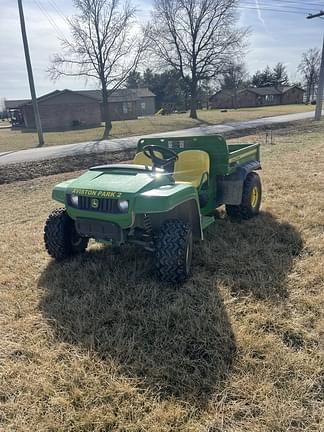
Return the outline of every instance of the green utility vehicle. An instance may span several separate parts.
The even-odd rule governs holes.
[[[53,191],[53,199],[63,204],[64,208],[57,209],[50,214],[46,222],[44,235],[46,248],[49,254],[58,261],[86,250],[90,238],[116,246],[131,243],[143,247],[154,254],[154,261],[158,277],[161,281],[182,282],[189,276],[190,271],[193,239],[203,240],[204,230],[214,222],[215,209],[225,203],[227,214],[232,218],[248,219],[258,214],[261,202],[261,184],[259,176],[255,171],[261,169],[260,160],[260,148],[258,144],[227,144],[222,135],[176,138],[148,138],[139,140],[133,164],[115,164],[92,167],[84,174],[77,178],[58,184]]]

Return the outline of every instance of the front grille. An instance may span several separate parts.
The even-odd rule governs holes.
[[[90,197],[84,196],[78,196],[78,203],[77,207],[71,202],[71,198],[69,195],[68,200],[68,204],[73,207],[82,210],[100,212],[115,214],[122,213],[119,208],[117,199],[97,198]]]

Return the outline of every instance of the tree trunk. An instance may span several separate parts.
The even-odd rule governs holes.
[[[195,119],[197,119],[198,118],[197,113],[197,83],[194,81],[193,81],[191,86],[191,90],[190,109],[190,118]]]
[[[310,85],[309,81],[307,81],[306,88],[306,95],[305,95],[306,97],[305,102],[308,103],[309,103],[310,99]]]
[[[109,113],[108,100],[108,95],[107,90],[105,86],[103,86],[102,89],[102,115],[105,127],[104,128],[103,139],[108,139],[110,132],[112,128],[112,123],[110,119]]]
[[[236,110],[238,108],[237,105],[237,89],[238,88],[234,87],[234,109]]]
[[[310,96],[310,101],[311,103],[314,99],[315,95],[315,80],[312,79],[310,83],[310,93],[309,98]]]

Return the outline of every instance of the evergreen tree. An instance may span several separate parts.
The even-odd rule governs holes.
[[[279,62],[278,62],[276,66],[273,69],[273,85],[276,86],[288,86],[290,85],[287,71],[286,67],[283,63]]]

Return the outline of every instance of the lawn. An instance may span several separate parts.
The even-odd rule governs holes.
[[[311,123],[303,130],[298,125],[275,133],[275,146],[262,146],[264,201],[262,214],[253,220],[241,223],[230,222],[222,211],[215,224],[208,229],[205,242],[195,246],[192,279],[179,288],[158,283],[152,274],[149,256],[133,248],[127,248],[120,254],[94,244],[85,255],[58,264],[45,254],[42,238],[43,225],[49,211],[55,206],[50,197],[52,185],[76,174],[57,175],[0,186],[1,223],[0,268],[0,431],[31,431],[208,432],[318,432],[324,428],[324,324],[323,320],[324,292],[323,287],[324,243],[324,123]],[[258,140],[258,136],[245,137],[247,142]]]
[[[226,122],[240,121],[278,115],[310,111],[314,110],[314,107],[310,105],[288,105],[286,106],[279,106],[231,110],[223,113],[219,110],[202,110],[198,112],[199,120],[193,120],[188,117],[188,114],[174,114],[166,116],[156,116],[141,118],[137,120],[119,121],[113,122],[112,136],[113,138],[146,134],[169,131],[188,128],[198,126],[201,124],[220,124]],[[45,133],[45,141],[47,146],[74,143],[101,139],[103,132],[103,127],[96,128],[73,130],[62,132],[51,132]],[[30,148],[37,146],[37,134],[30,132],[13,131],[9,129],[0,130],[0,152],[12,151]]]
[[[11,126],[11,123],[7,120],[1,119],[0,122],[0,128],[2,127],[6,127]]]

